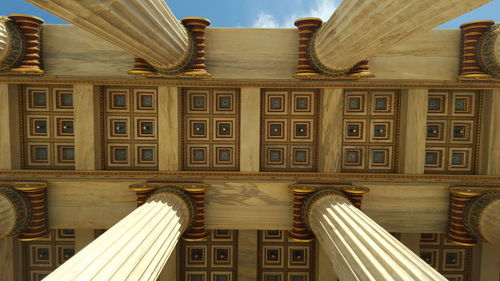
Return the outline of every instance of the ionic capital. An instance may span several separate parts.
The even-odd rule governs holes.
[[[152,183],[135,184],[130,186],[130,190],[135,191],[137,196],[137,203],[138,207],[146,202],[154,199],[156,195],[167,193],[170,193],[181,198],[185,202],[190,214],[190,224],[183,236],[183,239],[189,241],[198,241],[205,240],[208,234],[205,227],[205,193],[209,186],[207,185],[196,183]]]

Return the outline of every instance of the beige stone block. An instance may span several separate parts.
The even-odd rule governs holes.
[[[257,280],[257,248],[257,230],[239,230],[238,233],[238,281],[253,281]]]
[[[75,252],[79,252],[94,240],[94,229],[75,229]]]
[[[0,169],[18,169],[21,167],[20,158],[20,148],[18,112],[18,85],[11,85],[3,83],[4,84],[0,84],[0,161]]]
[[[74,106],[75,138],[75,170],[96,170],[98,167],[98,154],[100,150],[100,131],[98,97],[94,91],[95,87],[91,84],[75,84],[73,87]]]
[[[175,171],[180,170],[180,136],[179,134],[180,130],[179,95],[177,87],[170,87],[160,86],[158,89],[158,163],[160,171]]]
[[[260,105],[261,97],[259,88],[241,88],[241,105],[240,138],[240,170],[246,172],[259,171],[260,159]]]
[[[425,161],[425,154],[427,119],[427,105],[428,89],[409,89],[402,92],[401,129],[401,155],[402,159],[400,162],[401,167],[400,171],[404,173],[416,174],[420,174],[424,173]]]
[[[342,143],[343,113],[343,89],[339,88],[324,88],[322,95],[322,100],[320,114],[320,131],[318,153],[319,157],[318,162],[318,172],[333,173],[340,172],[341,166]]]

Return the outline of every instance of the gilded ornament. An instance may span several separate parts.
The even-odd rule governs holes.
[[[482,69],[492,76],[493,79],[500,79],[500,24],[495,24],[490,27],[488,31],[484,33],[479,41],[477,50],[476,57]]]
[[[14,228],[12,230],[7,236],[15,236],[21,233],[25,228],[29,226],[33,215],[33,211],[29,202],[29,200],[25,195],[18,191],[14,190],[14,185],[8,184],[0,184],[0,197],[3,197],[7,199],[15,210],[16,215]]]
[[[0,72],[4,72],[9,71],[20,63],[24,56],[26,49],[26,44],[23,33],[18,28],[9,18],[2,16],[0,19],[0,37],[6,37],[3,39],[6,43],[3,50],[0,49]]]

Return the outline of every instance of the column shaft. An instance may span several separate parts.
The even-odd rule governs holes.
[[[500,245],[500,200],[497,200],[488,205],[484,210],[480,220],[480,230],[483,238],[489,243],[496,245]]]
[[[171,67],[177,65],[187,56],[189,43],[187,31],[177,19],[163,0],[128,1],[122,0],[107,0],[103,1],[95,0],[27,0],[31,3],[73,24],[82,28],[119,47],[135,55],[145,59],[150,63],[164,67]]]
[[[4,237],[9,236],[12,231],[15,227],[16,221],[16,216],[15,209],[13,205],[9,199],[1,194],[0,195],[0,238]]]
[[[348,201],[348,199],[339,194],[334,194],[330,191],[320,191],[311,197],[311,200],[306,207],[309,226],[318,238],[321,247],[325,249],[333,264],[335,271],[341,280],[399,280],[403,281],[416,280],[447,280],[381,227]]]
[[[157,279],[162,269],[180,237],[188,225],[190,218],[190,207],[181,191],[162,191],[152,195],[148,201],[131,213],[57,269],[45,279],[45,281],[58,280],[144,280],[152,281]]]
[[[347,0],[342,2],[328,21],[322,25],[314,41],[314,50],[319,61],[330,69],[348,70],[361,60],[383,52],[388,48],[420,32],[429,30],[456,17],[492,1],[490,0],[464,1],[460,0],[425,0],[417,1],[395,0],[376,0],[372,1],[358,0]]]

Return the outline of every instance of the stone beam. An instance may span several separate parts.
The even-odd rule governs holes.
[[[203,182],[211,186],[206,193],[205,222],[206,229],[290,229],[292,224],[293,195],[287,187],[297,181],[270,180],[242,181],[223,179]],[[145,181],[125,177],[119,180],[78,178],[72,179],[48,179],[48,208],[50,228],[68,228],[107,229],[131,212],[136,208],[136,196],[128,190],[130,185],[144,182]],[[448,216],[449,184],[440,183],[426,184],[396,182],[374,183],[366,182],[351,182],[355,185],[363,185],[371,190],[363,198],[363,211],[375,221],[391,232],[415,232],[445,233]]]
[[[130,1],[120,0],[107,0],[103,1],[93,0],[26,0],[29,2],[71,23],[88,31],[136,56],[143,58],[156,67],[167,68],[175,67],[183,62],[189,55],[189,43],[188,32],[177,19],[163,0]]]
[[[354,65],[363,60],[383,52],[390,47],[420,32],[429,30],[491,1],[487,0],[464,1],[460,0],[424,0],[418,1],[396,0],[376,0],[372,1],[356,0],[344,0],[327,22],[323,24],[315,35],[309,51],[313,62],[315,62],[315,67],[331,75],[342,75],[347,73]]]

